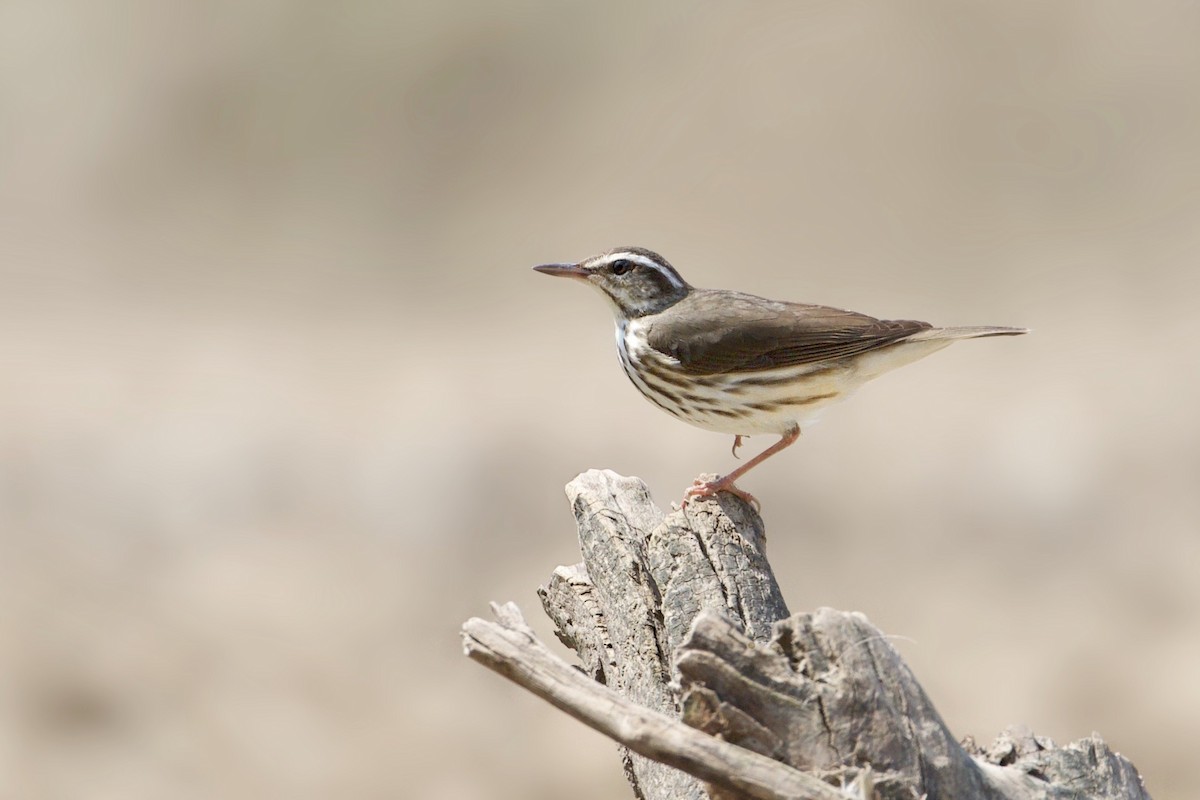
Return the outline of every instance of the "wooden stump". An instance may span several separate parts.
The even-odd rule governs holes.
[[[642,481],[593,469],[566,486],[577,522],[583,563],[556,569],[539,594],[561,640],[578,654],[583,670],[571,666],[540,643],[512,604],[496,608],[497,622],[473,618],[463,626],[466,653],[623,744],[624,769],[636,796],[648,800],[755,798],[987,799],[1148,798],[1136,769],[1095,735],[1063,747],[1012,727],[985,750],[956,740],[898,653],[864,615],[825,609],[790,616],[766,558],[764,523],[749,505],[726,493],[666,514],[654,506]]]

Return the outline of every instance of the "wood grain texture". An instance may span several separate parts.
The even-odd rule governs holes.
[[[845,795],[822,781],[772,759],[708,735],[667,714],[649,710],[612,689],[595,682],[548,650],[537,638],[512,603],[493,607],[497,619],[494,623],[475,617],[465,623],[463,633],[466,655],[518,683],[588,725],[609,736],[664,769],[670,769],[678,778],[639,771],[635,776],[642,781],[652,778],[658,782],[636,784],[641,797],[686,796],[668,794],[695,783],[693,775],[741,796],[769,800],[798,799],[825,800],[844,800]],[[697,797],[709,797],[696,783]]]
[[[1018,727],[1009,728],[987,749],[956,739],[917,680],[885,636],[861,614],[825,609],[790,616],[766,557],[763,520],[746,503],[726,493],[665,513],[653,504],[643,482],[607,471],[588,471],[567,485],[584,563],[556,569],[539,595],[560,639],[578,653],[583,669],[570,668],[536,640],[513,605],[498,608],[498,623],[470,620],[463,629],[468,654],[622,743],[626,772],[636,797],[728,800],[739,797],[848,797],[884,800],[979,798],[985,800],[1148,799],[1137,770],[1095,735],[1062,747]]]

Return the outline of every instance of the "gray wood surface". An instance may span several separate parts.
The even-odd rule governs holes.
[[[568,483],[567,494],[575,515],[583,563],[557,568],[539,594],[561,641],[577,652],[582,668],[571,667],[537,640],[514,605],[497,607],[497,621],[471,619],[463,626],[466,653],[621,743],[626,774],[638,798],[880,798],[982,798],[986,800],[1093,798],[1128,800],[1148,798],[1136,769],[1095,735],[1062,747],[1018,727],[1008,729],[987,749],[957,741],[897,651],[862,614],[824,609],[790,616],[766,558],[764,523],[751,507],[727,493],[666,513],[654,506],[642,481],[595,469]]]

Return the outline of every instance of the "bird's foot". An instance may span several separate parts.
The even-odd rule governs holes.
[[[744,439],[743,435],[735,435],[734,443],[733,443],[731,452],[734,457],[738,459],[737,452],[738,448],[743,445],[742,439]],[[744,438],[750,438],[748,436]]]
[[[727,476],[713,480],[703,480],[698,478],[685,492],[682,504],[685,509],[690,501],[699,498],[714,496],[722,491],[733,494],[752,506],[757,513],[761,510],[761,504],[753,495],[739,488]]]

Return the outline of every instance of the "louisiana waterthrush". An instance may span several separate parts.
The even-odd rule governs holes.
[[[766,433],[779,434],[782,439],[740,467],[714,481],[697,480],[685,493],[684,502],[726,490],[755,503],[754,498],[734,485],[736,480],[761,462],[795,442],[803,426],[814,420],[821,410],[882,373],[924,357],[960,339],[1027,333],[1023,328],[986,326],[937,328],[923,321],[877,319],[863,314],[819,305],[775,301],[735,291],[701,289],[690,286],[664,258],[644,248],[624,246],[576,263],[545,264],[533,268],[541,273],[579,279],[601,291],[615,313],[617,350],[623,370],[642,395],[669,414],[703,429],[734,435],[734,456],[743,436]]]

